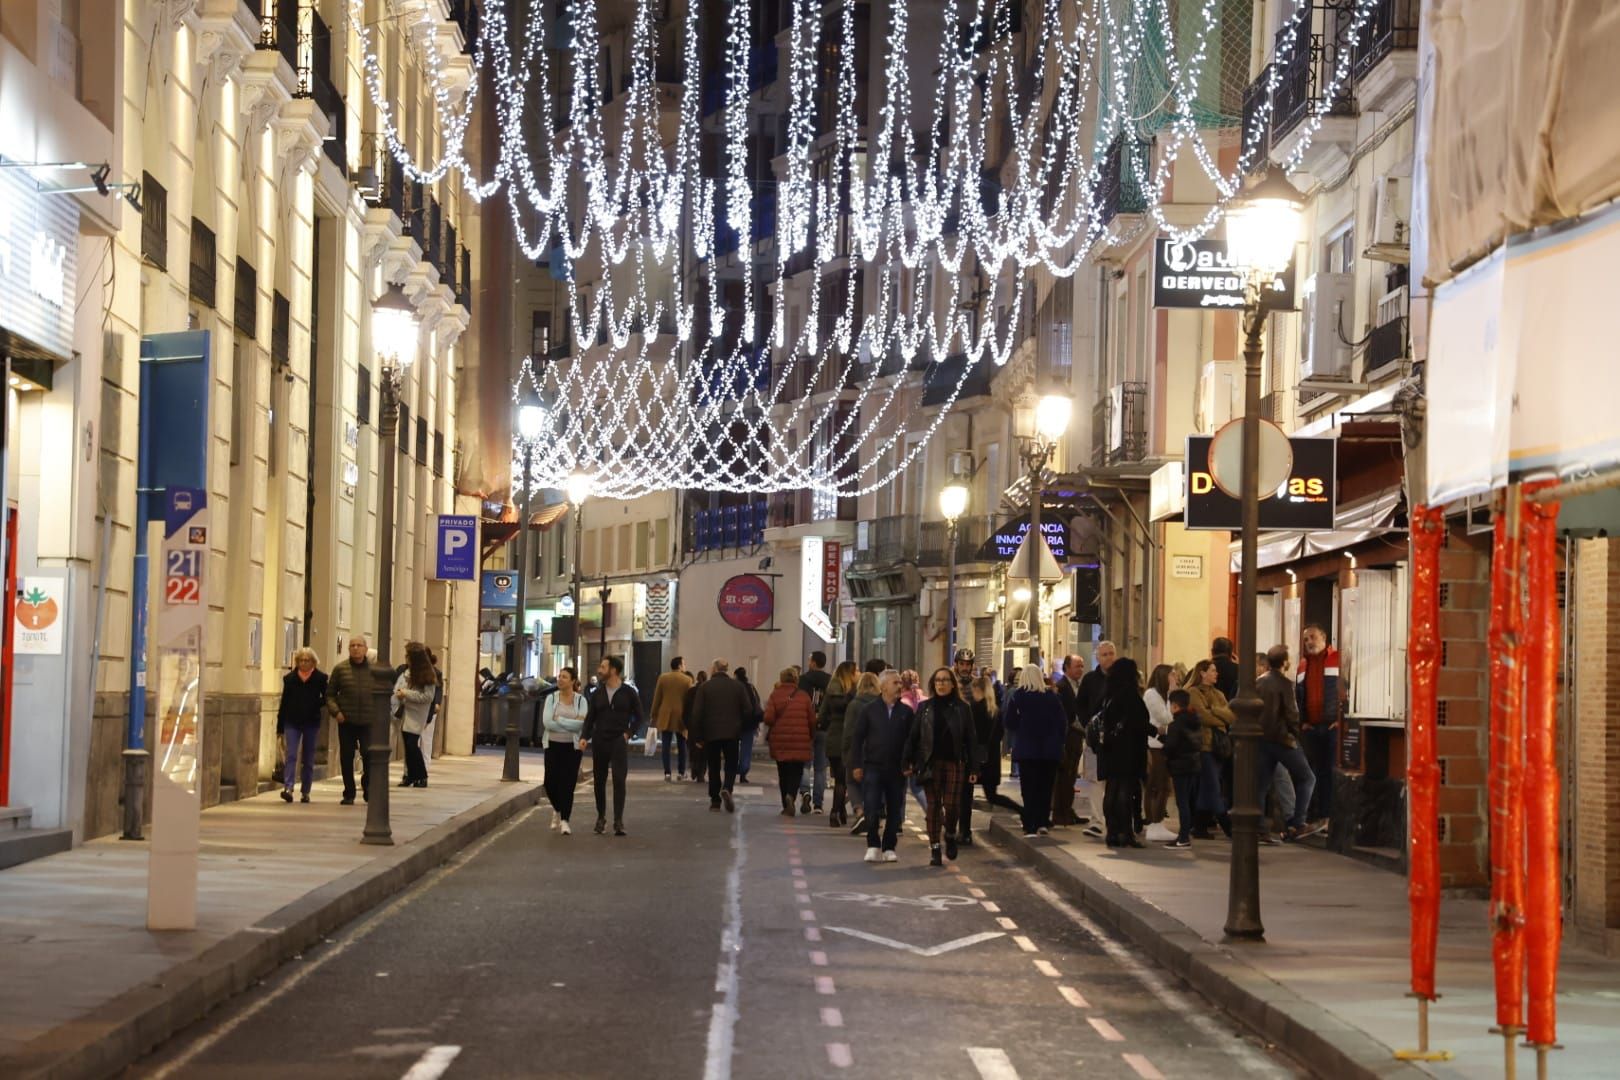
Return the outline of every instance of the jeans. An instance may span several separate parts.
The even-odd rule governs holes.
[[[908,779],[908,786],[910,794],[915,798],[925,819],[927,815],[930,801],[927,792],[919,779],[914,775]]]
[[[708,763],[710,803],[719,803],[721,791],[732,792],[738,769],[739,739],[712,740],[705,744]]]
[[[622,824],[626,793],[627,763],[627,737],[617,735],[595,739],[590,745],[593,761],[593,782],[598,818],[605,818],[607,788],[610,772],[613,786],[614,825]]]
[[[544,777],[543,786],[548,801],[563,821],[570,821],[583,753],[575,745],[560,741],[551,741],[544,749]]]
[[[966,773],[961,761],[935,761],[929,765],[929,776],[924,785],[928,800],[928,807],[925,817],[927,835],[931,846],[941,843],[941,826],[952,836],[957,835],[959,806]]]
[[[1052,795],[1052,819],[1059,824],[1074,824],[1078,818],[1075,803],[1075,782],[1080,773],[1085,748],[1082,736],[1072,733],[1067,738],[1062,759],[1058,764]]]
[[[738,771],[739,776],[746,778],[751,768],[754,747],[758,730],[758,725],[749,725],[745,729],[740,740]]]
[[[1337,735],[1336,726],[1329,724],[1321,724],[1316,726],[1304,728],[1300,736],[1301,748],[1316,779],[1314,793],[1306,812],[1308,819],[1317,820],[1332,817],[1333,801],[1333,774]]]
[[[421,748],[422,733],[401,732],[404,749],[404,781],[409,782],[421,781],[425,783],[427,779],[427,770]]]
[[[1021,759],[1017,763],[1022,796],[1021,816],[1025,834],[1032,834],[1051,825],[1051,790],[1057,776],[1060,762],[1052,760]]]
[[[302,793],[306,795],[310,793],[312,785],[318,727],[304,728],[289,726],[284,729],[285,748],[284,787],[289,792],[293,789],[300,765],[302,773]]]
[[[1317,782],[1302,750],[1283,746],[1269,741],[1262,740],[1258,743],[1260,784],[1259,797],[1263,807],[1265,791],[1270,785],[1278,765],[1286,769],[1292,781],[1295,794],[1294,806],[1286,824],[1291,828],[1302,828],[1306,822],[1306,813]]]
[[[671,745],[673,741],[678,746],[678,763],[673,775],[684,776],[686,770],[687,742],[685,735],[674,731],[662,731],[661,736],[663,769],[667,776],[671,774]]]
[[[1198,776],[1196,804],[1198,810],[1209,813],[1219,819],[1227,814],[1227,806],[1221,792],[1220,775],[1220,763],[1210,751],[1202,751],[1200,755],[1200,772]]]
[[[363,752],[365,738],[367,731],[366,725],[358,723],[341,723],[337,725],[339,739],[339,758],[343,783],[343,798],[352,802],[356,793],[354,774],[354,758],[357,751],[361,752],[362,767],[361,788],[369,798],[369,759]]]
[[[800,788],[805,771],[806,763],[801,761],[790,762],[780,761],[776,764],[778,769],[779,790],[784,802],[791,801],[796,795]]]
[[[1271,792],[1275,800],[1277,816],[1285,822],[1293,819],[1297,802],[1297,792],[1292,778],[1288,770],[1278,763],[1272,771]]]
[[[906,777],[896,768],[881,770],[869,769],[864,772],[862,781],[863,803],[866,812],[868,849],[880,847],[879,821],[882,821],[881,846],[884,851],[895,850],[905,810]]]
[[[838,816],[846,812],[846,802],[848,792],[842,759],[837,757],[828,757],[828,768],[832,781],[832,805],[829,811],[831,815]]]
[[[1140,791],[1140,777],[1133,775],[1108,778],[1106,782],[1104,805],[1107,837],[1120,843],[1130,842],[1135,836],[1135,818],[1137,814]]]
[[[1171,775],[1178,815],[1178,840],[1188,841],[1193,827],[1195,812],[1194,808],[1197,786],[1199,778],[1197,774],[1188,773]]]
[[[816,809],[822,809],[828,774],[829,760],[826,748],[826,732],[816,731],[813,738],[813,804]],[[807,768],[801,780],[799,789],[800,793],[812,791],[812,770]]]

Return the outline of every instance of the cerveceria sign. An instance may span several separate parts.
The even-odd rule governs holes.
[[[1259,502],[1261,530],[1333,530],[1336,505],[1336,440],[1332,438],[1290,438],[1294,465],[1289,477],[1272,496]],[[1215,484],[1209,469],[1209,452],[1212,436],[1188,436],[1186,464],[1187,487],[1184,518],[1185,528],[1235,531],[1241,528],[1241,506],[1239,500],[1221,491]]]
[[[1154,284],[1154,306],[1161,308],[1205,309],[1243,307],[1246,268],[1234,266],[1228,256],[1224,239],[1213,235],[1182,244],[1161,235],[1155,243]],[[1292,309],[1296,307],[1294,270],[1292,264],[1274,279],[1266,291],[1266,306],[1275,309]]]

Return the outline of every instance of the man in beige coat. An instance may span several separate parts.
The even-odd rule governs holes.
[[[672,741],[678,746],[678,775],[684,775],[686,767],[687,742],[683,718],[683,710],[686,694],[693,685],[693,680],[686,670],[682,656],[671,659],[670,670],[660,676],[655,686],[651,709],[652,723],[658,732],[662,743],[662,753],[666,782],[672,782],[670,751]]]

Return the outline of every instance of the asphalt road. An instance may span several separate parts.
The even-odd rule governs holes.
[[[273,1077],[432,1080],[436,1077],[685,1077],[709,1080],[827,1076],[983,1078],[1293,1076],[1303,1073],[1237,1033],[1216,1009],[1136,958],[1025,871],[982,844],[963,851],[955,866],[929,868],[925,841],[908,828],[897,864],[865,865],[863,841],[828,827],[824,816],[781,817],[768,763],[740,793],[737,815],[709,813],[706,790],[689,782],[670,784],[636,757],[623,838],[593,835],[589,784],[582,785],[572,837],[547,831],[548,807],[524,815],[179,1036],[128,1072],[132,1077]]]

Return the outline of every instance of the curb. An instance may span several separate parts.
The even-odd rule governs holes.
[[[1053,857],[1061,849],[1053,843],[1032,843],[993,819],[987,834],[994,843],[1039,872],[1061,892],[1141,950],[1151,959],[1256,1033],[1311,1069],[1313,1075],[1339,1080],[1417,1080],[1431,1075],[1411,1064],[1395,1060],[1393,1050],[1234,956],[1231,949],[1210,943],[1185,924],[1163,912],[1078,861]]]
[[[450,859],[458,851],[542,799],[542,787],[534,783],[492,797],[433,828],[407,844],[303,896],[165,973],[160,980],[129,990],[88,1013],[28,1042],[18,1053],[0,1059],[0,1074],[18,1080],[93,1080],[118,1073],[182,1029],[270,974],[277,967]]]

